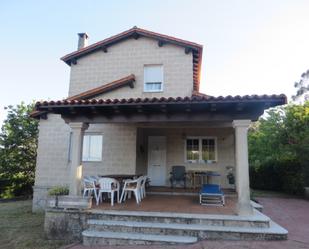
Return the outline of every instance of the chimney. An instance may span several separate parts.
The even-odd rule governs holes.
[[[87,46],[88,46],[88,34],[86,33],[78,33],[78,50],[79,50]]]

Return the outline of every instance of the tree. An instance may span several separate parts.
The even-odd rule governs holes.
[[[309,100],[309,93],[308,95],[309,89],[309,70],[308,70],[301,75],[301,79],[297,82],[294,83],[294,87],[297,89],[296,94],[292,96],[292,98],[294,101],[301,100],[301,102],[304,102]]]
[[[38,121],[29,116],[30,112],[33,110],[34,104],[27,104],[22,103],[16,106],[17,107],[11,106],[6,107],[8,113],[1,130],[0,137],[0,197],[9,197],[21,195],[27,195],[32,193],[32,186],[34,182],[38,132]]]

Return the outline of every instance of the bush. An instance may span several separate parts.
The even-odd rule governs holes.
[[[250,167],[250,182],[251,188],[256,189],[264,190],[281,191],[292,194],[303,194],[304,184],[303,170],[300,163],[294,160],[283,160],[281,161],[271,160],[257,166]]]
[[[48,191],[48,195],[51,196],[63,195],[67,195],[69,194],[69,190],[68,187],[58,186],[52,188]]]

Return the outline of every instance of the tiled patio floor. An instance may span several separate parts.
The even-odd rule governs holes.
[[[143,199],[141,203],[137,205],[134,197],[127,199],[124,203],[118,204],[116,202],[112,208],[111,204],[109,199],[104,201],[97,207],[94,203],[92,208],[97,208],[107,210],[139,211],[167,212],[195,213],[212,214],[222,214],[231,215],[235,214],[236,197],[226,197],[226,205],[222,207],[220,206],[203,206],[199,204],[199,196],[180,196],[158,195],[149,195]]]

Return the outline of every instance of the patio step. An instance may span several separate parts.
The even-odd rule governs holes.
[[[214,225],[192,224],[163,223],[143,222],[126,221],[100,220],[94,220],[90,219],[87,223],[90,231],[94,231],[103,232],[107,231],[116,233],[118,232],[130,234],[159,235],[163,236],[167,235],[186,238],[210,239],[243,240],[261,240],[286,239],[287,235],[287,231],[272,221],[269,227],[242,227],[226,226]]]
[[[197,237],[185,236],[159,235],[148,234],[136,233],[118,232],[102,231],[90,230],[86,230],[82,232],[83,238],[83,246],[108,245],[138,245],[161,244],[175,244],[179,243],[186,244],[191,244],[197,242]]]
[[[246,217],[245,216],[227,215],[217,215],[203,214],[183,213],[159,212],[128,211],[110,210],[92,210],[91,219],[104,220],[124,221],[141,222],[151,222],[152,224],[159,223],[187,224],[214,225],[218,226],[237,227],[269,227],[270,219],[266,216],[255,210],[255,215]]]

